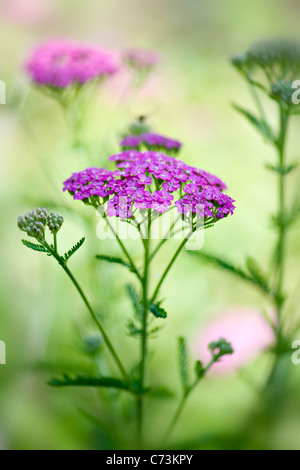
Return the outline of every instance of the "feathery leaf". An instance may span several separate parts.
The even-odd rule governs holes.
[[[123,266],[131,270],[132,269],[131,266],[122,259],[118,257],[114,257],[102,254],[98,254],[97,256],[96,254],[96,259],[101,260],[108,261],[106,262],[118,264]]]
[[[63,379],[59,379],[53,378],[49,383],[49,385],[56,387],[76,386],[93,387],[103,387],[114,388],[124,390],[129,390],[129,384],[119,379],[108,377],[103,377],[99,378],[93,377],[77,376],[72,378],[66,374]]]
[[[273,143],[275,143],[276,139],[271,128],[270,127],[265,121],[261,120],[248,111],[241,107],[235,104],[233,104],[233,108],[245,117],[258,131],[264,138]]]
[[[78,250],[83,244],[85,240],[85,237],[83,237],[69,250],[64,254],[62,258],[65,261],[63,262],[67,262],[72,255],[76,252],[78,251]]]
[[[181,380],[184,393],[186,393],[190,388],[190,383],[188,366],[188,362],[186,344],[184,337],[180,337],[178,341],[179,349],[179,364]]]
[[[40,252],[46,253],[49,254],[48,250],[42,245],[40,244],[36,244],[31,242],[27,240],[22,239],[22,243],[27,247],[35,251]]]

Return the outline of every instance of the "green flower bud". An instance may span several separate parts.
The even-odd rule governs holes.
[[[27,213],[23,216],[19,216],[17,221],[17,225],[20,230],[26,232],[28,236],[33,237],[40,241],[44,240],[45,227],[47,223],[47,212],[45,208],[41,209],[40,207],[35,210],[33,210]]]
[[[60,229],[63,224],[64,220],[63,216],[60,215],[56,213],[51,212],[48,216],[47,219],[47,224],[49,229],[52,234],[56,234]]]

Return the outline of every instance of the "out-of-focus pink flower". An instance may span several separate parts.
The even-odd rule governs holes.
[[[222,357],[218,363],[212,366],[212,373],[221,374],[234,372],[242,366],[246,365],[275,341],[274,331],[259,311],[251,308],[234,308],[226,311],[216,318],[209,322],[202,330],[197,337],[195,346],[197,358],[205,364],[210,361],[211,356],[207,346],[210,342],[214,341],[220,338],[224,338],[232,344],[234,350],[234,354]]]
[[[158,54],[155,51],[142,49],[133,48],[123,52],[123,58],[124,62],[135,68],[139,70],[143,70],[147,71],[150,70],[157,65],[160,59]]]
[[[76,83],[81,85],[89,81],[114,74],[118,70],[119,64],[118,57],[116,53],[95,47],[64,40],[55,40],[44,44],[36,49],[26,66],[26,68],[34,84],[63,88]]]
[[[53,2],[50,0],[4,0],[2,5],[0,8],[1,16],[9,19],[14,22],[26,24],[33,24],[42,23],[52,17],[54,10]]]

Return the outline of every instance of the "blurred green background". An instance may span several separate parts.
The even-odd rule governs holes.
[[[300,2],[284,0],[215,0],[209,1],[159,0],[96,0],[28,0],[24,2],[1,0],[0,31],[1,50],[0,78],[7,83],[7,104],[0,107],[1,190],[1,300],[0,337],[7,345],[7,365],[0,366],[0,449],[105,449],[113,447],[116,436],[134,432],[129,423],[134,412],[128,399],[113,400],[114,408],[110,406],[110,395],[93,390],[58,390],[48,387],[47,380],[64,372],[95,372],[93,359],[83,347],[85,338],[94,337],[95,331],[80,300],[69,281],[54,261],[24,248],[15,223],[18,215],[39,205],[59,210],[66,218],[60,245],[67,249],[82,236],[88,235],[85,246],[72,261],[72,268],[101,314],[127,365],[133,366],[137,351],[137,341],[127,336],[125,327],[131,312],[124,287],[128,280],[128,274],[117,267],[98,264],[92,259],[95,253],[119,253],[114,242],[98,240],[96,233],[97,219],[93,212],[61,192],[62,182],[74,171],[82,169],[90,163],[81,151],[72,148],[68,129],[57,104],[30,88],[23,71],[23,64],[33,48],[43,40],[57,37],[72,38],[120,50],[132,46],[157,50],[163,59],[143,89],[131,99],[127,99],[127,89],[117,80],[104,87],[92,106],[87,125],[88,139],[95,144],[97,165],[105,164],[107,156],[116,151],[119,135],[133,118],[141,114],[148,115],[155,130],[185,142],[181,159],[216,174],[228,184],[230,195],[236,199],[236,213],[205,233],[205,249],[240,262],[250,253],[265,263],[276,237],[270,229],[269,215],[276,210],[276,180],[263,166],[274,161],[273,152],[231,107],[233,101],[251,109],[252,104],[245,85],[229,63],[229,55],[243,50],[259,39],[297,33],[300,17]],[[238,375],[208,378],[194,393],[174,434],[173,442],[187,442],[190,448],[233,448],[299,449],[300,405],[299,380],[300,366],[290,367],[288,393],[272,424],[257,420],[255,430],[240,444],[236,437],[257,414],[259,406],[258,386],[265,381],[271,358],[266,353]],[[177,393],[179,382],[176,360],[176,339],[181,334],[188,338],[192,356],[197,334],[210,318],[231,307],[265,308],[265,301],[255,292],[233,278],[183,254],[167,279],[163,292],[169,317],[158,339],[153,340],[150,373],[154,383],[165,384]],[[293,316],[299,316],[299,233],[294,230],[288,240],[287,287],[293,292]],[[177,402],[176,397],[171,400],[160,400],[148,404],[147,420],[149,445],[167,424]],[[295,119],[290,132],[289,161],[298,160],[299,122]],[[153,272],[154,279],[170,257],[170,249],[164,252]],[[299,186],[298,174],[290,178],[290,198]],[[123,420],[123,427],[114,421],[119,410]],[[104,367],[100,350],[97,367]]]

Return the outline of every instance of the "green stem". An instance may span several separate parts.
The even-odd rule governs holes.
[[[103,327],[94,311],[89,302],[78,282],[67,266],[66,264],[56,251],[55,251],[49,246],[47,242],[42,243],[47,249],[51,253],[61,266],[64,270],[74,285],[91,315],[91,316],[98,328],[102,336],[104,341],[112,356],[123,377],[127,381],[129,381],[129,377],[122,363],[111,342]]]
[[[184,394],[177,407],[175,413],[167,430],[163,439],[162,443],[161,448],[164,448],[171,435],[171,434],[179,419],[181,415],[187,401],[187,400],[191,393],[198,384],[201,379],[199,378],[192,384]],[[216,361],[216,358],[213,357],[213,358],[208,364],[205,368],[203,378],[208,371],[211,367]]]
[[[259,97],[255,86],[251,81],[251,79],[250,78],[250,82],[248,78],[248,81],[250,92],[256,105],[259,112],[263,121],[268,125],[268,122],[262,105]]]
[[[164,449],[172,433],[172,432],[176,425],[181,415],[187,400],[187,399],[191,392],[191,390],[189,390],[182,398],[180,401],[178,406],[173,417],[161,444],[161,448]]]
[[[285,244],[286,232],[286,227],[284,222],[285,214],[285,176],[287,175],[280,171],[278,178],[278,217],[279,223],[278,248],[278,252],[277,263],[275,272],[276,288],[277,293],[282,293],[284,277]],[[277,370],[282,354],[282,344],[283,340],[282,329],[282,313],[283,303],[279,296],[276,302],[276,311],[277,321],[276,336],[277,334],[276,348],[274,361],[269,378],[266,385],[267,389],[273,386],[275,379],[277,376]],[[285,148],[289,115],[280,105],[280,124],[279,137],[277,143],[279,165],[282,169],[285,164]]]
[[[147,346],[148,334],[147,330],[149,306],[148,292],[149,280],[149,266],[150,262],[149,259],[150,251],[151,229],[151,210],[149,210],[148,215],[148,232],[146,237],[144,241],[144,272],[142,280],[143,304],[143,317],[142,324],[141,347],[140,379],[140,385],[142,393],[137,397],[138,428],[138,437],[141,448],[143,447],[143,430],[144,408],[144,403],[143,392],[145,384],[146,369],[147,353]]]
[[[53,243],[54,249],[54,251],[57,252],[57,233],[54,233],[53,235],[54,245]]]
[[[193,229],[191,229],[189,233],[183,240],[176,251],[169,263],[156,287],[156,288],[151,298],[151,302],[152,304],[155,300],[164,281],[167,275],[177,258],[180,253],[189,239],[193,233]]]
[[[171,225],[168,231],[163,237],[162,239],[157,245],[153,251],[150,256],[150,261],[153,259],[160,249],[173,234],[174,236],[174,229],[176,224],[180,218],[180,217],[181,216],[177,217]]]
[[[280,223],[279,231],[278,248],[277,273],[277,292],[282,292],[284,273],[285,244],[286,228],[284,223],[285,211],[285,175],[282,171],[279,175],[278,186],[278,215]],[[289,114],[280,106],[280,132],[278,142],[278,150],[279,166],[283,169],[285,162],[285,147]],[[279,302],[277,306],[277,310],[278,326],[280,326],[282,304]]]
[[[127,259],[132,269],[135,273],[141,282],[142,282],[142,278],[137,268],[132,259],[125,246],[116,232],[109,221],[108,220],[106,216],[105,220],[108,226],[116,238],[117,242],[118,242],[120,247]]]

